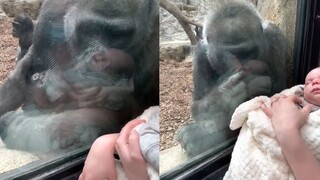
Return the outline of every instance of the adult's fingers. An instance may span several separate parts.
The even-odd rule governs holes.
[[[69,83],[69,85],[72,91],[78,92],[79,91],[84,88],[83,87],[80,83]]]
[[[83,95],[80,96],[80,100],[82,101],[85,101],[90,100],[96,97],[100,92],[102,88],[100,87],[95,87],[87,89],[86,89],[79,91],[78,92]]]
[[[120,135],[119,139],[125,139],[127,140],[132,129],[138,125],[145,122],[144,120],[139,119],[135,119],[130,121],[122,128],[122,129],[120,133]]]
[[[123,127],[121,131],[118,139],[116,144],[116,148],[119,154],[128,154],[128,148],[127,150],[129,135],[132,129],[137,126],[137,125],[142,123],[146,121],[138,119],[137,119],[129,121],[124,127]]]
[[[84,180],[84,175],[81,173],[78,180]]]
[[[141,152],[139,141],[139,136],[138,132],[134,129],[130,132],[129,139],[129,146],[128,146],[130,150],[131,156],[132,157],[134,161],[143,160],[143,158]]]
[[[129,133],[131,130],[132,129],[139,124],[144,123],[145,123],[145,120],[141,119],[134,119],[130,121],[122,128],[121,132],[124,131],[128,130],[126,129],[130,130]]]
[[[270,118],[272,117],[272,113],[271,109],[270,109],[267,107],[266,106],[264,103],[261,103],[260,107],[265,114]]]
[[[80,99],[80,95],[75,91],[71,90],[67,92],[69,97],[73,100],[79,100]]]
[[[94,100],[86,101],[79,101],[78,104],[80,108],[87,108],[102,107],[103,105],[103,104],[100,99],[92,99]]]
[[[295,103],[300,104],[302,103],[302,101],[298,96],[294,95],[291,95],[287,97],[291,100],[291,101]]]
[[[95,94],[100,91],[102,87],[98,86],[97,86],[86,88],[85,89],[81,83],[72,83],[74,84],[69,83],[69,85],[72,91],[74,91],[78,93],[79,94]]]
[[[303,113],[310,114],[311,110],[312,112],[313,105],[312,104],[308,104],[301,109],[301,110]]]
[[[281,98],[285,98],[288,97],[284,94],[280,94],[279,97]]]
[[[275,102],[276,102],[281,98],[286,98],[287,96],[283,94],[275,94],[275,95],[271,97],[271,105]]]

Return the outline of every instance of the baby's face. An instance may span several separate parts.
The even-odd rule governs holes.
[[[305,80],[304,97],[306,101],[315,105],[320,106],[320,68],[315,68],[317,69],[314,69],[308,73]]]

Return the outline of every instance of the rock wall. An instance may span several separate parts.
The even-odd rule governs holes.
[[[0,20],[4,20],[8,17],[7,16],[3,10],[1,6],[0,7]]]
[[[257,9],[263,18],[278,25],[286,35],[292,37],[294,34],[295,21],[296,13],[296,1],[280,0],[247,0],[256,5]],[[178,21],[172,15],[162,8],[160,8],[160,41],[179,41],[188,40],[188,39],[180,25]],[[203,22],[205,16],[214,6],[216,1],[220,0],[171,0],[171,2],[180,3],[186,3],[188,2],[199,9],[196,11],[182,11],[184,15],[195,21],[199,22]]]
[[[291,84],[292,80],[292,76],[291,76],[293,69],[293,54],[295,30],[296,19],[297,9],[297,1],[295,0],[290,1],[288,0],[258,0],[257,5],[257,9],[265,20],[268,20],[278,25],[284,34],[285,34],[287,42],[286,41],[287,47],[286,55],[287,70],[288,84]]]
[[[2,8],[5,14],[3,17],[7,16],[8,17],[14,17],[18,14],[23,12],[27,13],[35,20],[37,17],[39,13],[39,10],[43,1],[44,0],[0,0],[0,9]],[[0,14],[1,17],[1,13]],[[0,11],[1,12],[1,9]]]

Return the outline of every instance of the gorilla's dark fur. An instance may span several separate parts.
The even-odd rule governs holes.
[[[107,133],[118,132],[125,123],[141,114],[149,106],[159,104],[159,58],[158,51],[159,47],[158,0],[152,0],[58,0],[46,0],[42,5],[37,24],[34,33],[33,43],[28,52],[18,63],[14,70],[0,87],[0,134],[7,147],[35,152],[59,151],[63,148],[72,148],[91,143],[97,136]],[[54,112],[50,109],[42,109],[33,102],[32,90],[35,86],[30,79],[36,73],[50,72],[60,74],[70,67],[85,60],[86,55],[100,53],[109,49],[119,49],[134,59],[133,91],[123,91],[114,87],[109,89],[98,83],[94,87],[107,89],[108,94],[101,97],[101,91],[91,95],[91,99],[98,98],[100,102],[75,109],[70,109],[59,112]],[[93,113],[93,118],[84,118],[78,114],[84,108],[90,111],[93,106],[99,109],[106,109],[104,117]],[[106,103],[115,102],[122,102],[118,110],[107,109],[101,101]],[[50,85],[54,88],[59,87],[59,81],[55,81]],[[86,110],[82,114],[87,115]]]

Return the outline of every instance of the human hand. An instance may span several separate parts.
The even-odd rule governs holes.
[[[299,131],[301,126],[305,123],[310,113],[312,108],[311,104],[306,105],[302,109],[298,109],[297,104],[303,103],[301,102],[303,101],[297,97],[299,96],[293,95],[288,96],[282,95],[278,95],[280,96],[277,96],[272,99],[271,108],[267,108],[265,104],[261,104],[261,109],[265,112],[267,116],[271,118],[272,124],[275,130],[276,135],[278,140],[280,141],[285,140],[293,134],[298,134],[300,135]]]
[[[139,139],[139,135],[134,128],[135,127],[139,124],[145,122],[142,120],[132,120],[121,130],[120,135],[116,143],[116,149],[119,155],[121,161],[123,165],[125,172],[129,178],[129,179],[134,180],[140,180],[149,179],[146,169],[146,163],[140,149]]]
[[[114,157],[115,147],[115,143],[117,139],[119,136],[119,134],[110,134],[99,137],[95,140],[91,147],[87,157],[85,163],[83,170],[80,176],[79,175],[79,180],[90,180],[94,179],[101,180],[99,179],[117,180],[117,175],[115,161]]]

